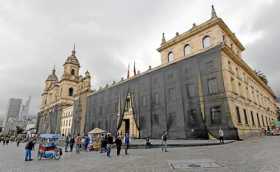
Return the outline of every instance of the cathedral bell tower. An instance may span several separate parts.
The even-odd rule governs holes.
[[[64,71],[62,79],[65,79],[74,81],[78,81],[79,79],[79,73],[80,65],[78,60],[76,56],[75,45],[74,46],[74,47],[72,51],[72,53],[66,60],[64,64]]]

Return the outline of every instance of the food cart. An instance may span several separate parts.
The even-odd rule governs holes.
[[[95,128],[89,132],[88,133],[88,134],[90,137],[92,141],[92,143],[90,145],[90,150],[96,151],[100,150],[101,146],[101,137],[107,133],[106,131],[99,128]]]

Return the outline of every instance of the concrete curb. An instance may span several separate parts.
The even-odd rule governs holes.
[[[204,146],[208,146],[223,145],[221,144],[217,142],[218,143],[194,143],[178,144],[173,144],[175,143],[167,144],[168,149],[169,148],[184,147],[189,147]],[[129,149],[146,149],[146,145],[140,144],[130,144],[129,147]],[[147,148],[147,149],[154,148],[161,148],[161,144],[152,144],[150,148]],[[229,140],[231,141],[227,141],[223,144],[229,144],[237,141],[233,140]],[[124,144],[122,147],[123,148],[125,148]]]

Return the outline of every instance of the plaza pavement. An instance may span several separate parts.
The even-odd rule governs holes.
[[[171,148],[166,152],[161,152],[160,148],[148,149],[131,149],[128,156],[122,155],[118,158],[114,148],[112,158],[108,158],[103,154],[95,152],[82,152],[78,155],[74,153],[65,153],[64,157],[60,160],[34,160],[30,162],[23,161],[24,145],[21,145],[18,149],[14,143],[7,146],[0,145],[0,171],[3,172],[100,172],[105,172],[109,171],[120,172],[169,172],[173,171],[216,172],[280,172],[280,137],[276,136],[266,136],[268,137],[252,138],[244,141],[240,141],[229,144],[212,146],[192,147]]]

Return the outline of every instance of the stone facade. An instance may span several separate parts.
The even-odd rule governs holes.
[[[208,138],[209,134],[217,138],[219,127],[223,128],[226,138],[235,139],[240,139],[259,134],[261,129],[272,125],[272,120],[276,119],[276,97],[271,89],[246,63],[242,58],[242,53],[245,49],[234,33],[228,27],[221,18],[217,17],[214,7],[212,7],[212,14],[209,20],[199,25],[195,25],[188,31],[181,34],[177,33],[174,38],[167,41],[163,33],[161,46],[157,49],[161,54],[161,65],[126,80],[121,81],[91,94],[87,100],[85,132],[97,127],[107,130],[115,134],[122,125],[126,99],[129,94],[132,98],[132,106],[134,118],[139,129],[139,136],[142,138],[146,137],[159,138],[164,131],[168,131],[169,138],[178,138],[182,139],[197,138]],[[121,105],[118,111],[116,107],[117,103]],[[121,117],[118,121],[118,113]]]
[[[79,75],[80,65],[78,59],[76,56],[75,46],[72,53],[66,60],[64,64],[64,71],[60,81],[57,76],[54,68],[52,72],[48,77],[45,82],[45,86],[42,94],[41,95],[41,103],[40,110],[38,114],[37,127],[39,133],[61,133],[61,120],[64,109],[73,106],[75,98],[80,96],[90,91],[91,85],[91,77],[88,71],[85,72],[85,76]]]

